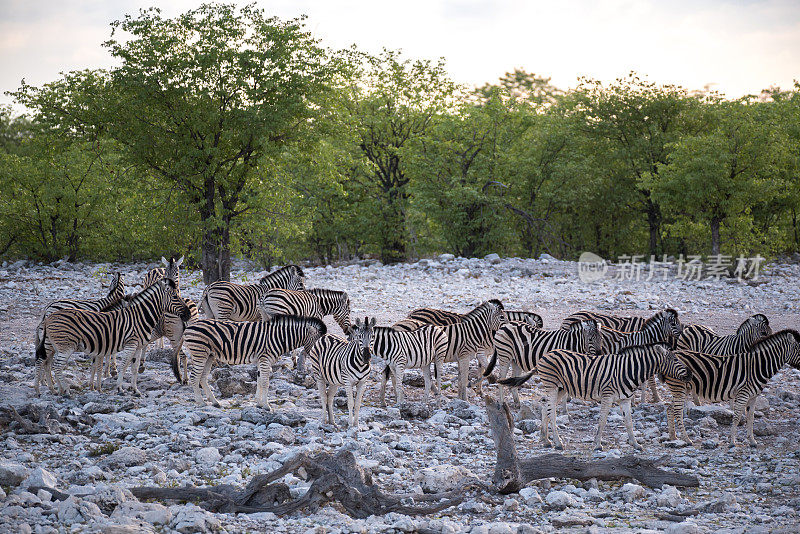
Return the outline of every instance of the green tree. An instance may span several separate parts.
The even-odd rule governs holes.
[[[328,90],[340,67],[304,28],[302,19],[281,21],[250,5],[240,9],[225,4],[205,4],[174,18],[163,18],[158,9],[149,9],[112,23],[114,32],[105,45],[119,64],[106,75],[97,72],[90,87],[67,83],[75,89],[83,89],[83,93],[70,92],[60,101],[49,86],[39,89],[24,86],[18,94],[23,102],[58,123],[74,123],[93,126],[122,145],[127,161],[177,188],[198,212],[201,235],[201,264],[206,284],[219,279],[229,280],[231,231],[234,219],[254,208],[242,200],[259,198],[251,189],[257,186],[257,168],[263,158],[275,156],[287,143],[303,135],[312,116],[311,102],[316,94]],[[117,32],[127,33],[123,39],[114,38]]]

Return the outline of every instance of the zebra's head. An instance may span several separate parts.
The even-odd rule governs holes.
[[[303,270],[299,266],[295,265],[288,266],[289,272],[289,276],[286,288],[294,290],[305,290],[305,278]]]
[[[529,325],[535,329],[543,329],[543,321],[541,317],[537,314],[533,313],[525,314],[525,322]]]
[[[584,349],[587,354],[595,356],[602,354],[603,346],[602,336],[598,325],[596,321],[592,319],[588,319],[570,325],[570,331],[579,331],[583,337]]]
[[[504,310],[504,306],[500,300],[496,299],[492,299],[485,302],[484,305],[489,311],[489,317],[488,321],[489,327],[492,332],[495,332],[507,322],[507,317]]]
[[[376,323],[375,318],[370,319],[366,316],[362,324],[360,318],[356,318],[347,335],[349,343],[356,343],[365,363],[370,361],[370,347],[374,331],[373,328]]]
[[[659,356],[659,366],[658,371],[662,376],[686,382],[691,381],[692,374],[690,369],[683,364],[667,346],[663,344],[657,344],[652,346]]]
[[[183,299],[179,295],[175,281],[170,278],[163,278],[156,283],[161,284],[166,295],[167,299],[164,311],[171,314],[176,315],[185,323],[188,322],[191,317],[191,312]]]
[[[306,327],[304,347],[305,352],[309,353],[316,342],[327,334],[327,327],[323,321],[317,318],[302,318]]]
[[[671,347],[674,347],[683,331],[683,327],[678,317],[678,312],[670,308],[660,312],[646,321],[642,329],[655,328],[660,330],[665,340],[669,343]]]
[[[751,337],[754,341],[768,336],[772,334],[772,330],[770,326],[768,318],[762,314],[755,314],[743,322],[737,330],[737,335]]]
[[[179,287],[180,279],[179,269],[184,259],[184,256],[181,256],[177,261],[174,257],[170,257],[169,262],[162,256],[161,260],[165,267],[165,272],[164,277],[174,281],[176,283],[176,287]]]
[[[123,278],[120,272],[115,272],[112,277],[112,279],[107,297],[110,298],[117,296],[117,294],[121,298],[124,293],[125,286],[124,283]]]
[[[788,364],[796,369],[800,369],[800,334],[795,330],[785,330],[790,333],[793,338],[790,342],[789,351],[787,362]]]

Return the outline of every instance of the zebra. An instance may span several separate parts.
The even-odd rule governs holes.
[[[176,315],[165,313],[156,326],[151,337],[150,342],[165,337],[170,341],[170,344],[173,349],[173,355],[178,358],[183,367],[182,380],[180,378],[178,383],[187,384],[188,360],[185,353],[181,351],[183,344],[183,334],[187,325],[199,319],[198,308],[195,302],[191,299],[187,297],[182,297],[189,311],[190,315],[188,321],[184,321]],[[139,369],[140,374],[144,371],[145,353],[142,357]]]
[[[185,256],[181,256],[177,261],[172,256],[168,262],[162,255],[161,260],[165,267],[160,267],[150,270],[145,276],[142,282],[142,287],[144,288],[148,287],[157,281],[163,278],[170,278],[175,281],[179,293],[180,295],[180,281],[179,268],[182,264]]]
[[[603,345],[605,353],[614,353],[621,349],[632,346],[664,342],[674,347],[675,342],[681,335],[683,327],[678,318],[678,313],[672,309],[666,309],[645,320],[640,329],[634,332],[621,332],[608,327],[601,326],[601,334],[603,338]],[[658,403],[663,402],[656,386],[655,375],[648,378],[647,385],[651,391],[653,402]],[[642,403],[645,395],[643,387],[642,392]]]
[[[462,314],[446,310],[431,308],[420,308],[414,310],[408,314],[407,319],[437,326],[445,326],[459,322],[462,320],[465,314]],[[543,328],[543,320],[541,316],[533,312],[509,310],[504,310],[508,321],[528,322],[532,320],[537,328]],[[414,324],[409,322],[410,325]]]
[[[346,336],[350,328],[350,300],[346,292],[326,289],[291,290],[276,288],[268,291],[262,296],[258,303],[258,307],[262,320],[267,320],[274,315],[293,315],[322,318],[331,314]]]
[[[304,274],[301,268],[295,265],[287,265],[261,278],[258,284],[242,285],[224,281],[217,281],[210,284],[205,288],[200,303],[200,307],[206,318],[221,320],[244,321],[260,321],[261,315],[257,306],[258,300],[271,289],[280,288],[295,290],[303,290],[305,286]]]
[[[421,328],[408,332],[402,332],[390,327],[373,327],[372,353],[387,362],[383,374],[379,397],[381,406],[386,407],[385,397],[387,381],[391,376],[397,404],[403,402],[404,395],[402,383],[404,370],[410,368],[421,368],[425,384],[424,393],[426,402],[430,400],[431,384],[430,364],[434,364],[434,375],[436,379],[436,390],[437,396],[441,396],[441,382],[442,366],[447,355],[447,336],[441,328],[433,325],[425,325]],[[398,390],[398,379],[400,385]]]
[[[584,320],[592,319],[596,321],[598,325],[608,327],[618,331],[629,332],[640,330],[646,321],[646,318],[632,316],[622,317],[590,311],[580,311],[566,317],[563,321],[560,328],[565,330],[569,328],[571,324]]]
[[[669,436],[672,440],[676,440],[676,425],[684,442],[692,443],[684,427],[683,412],[687,389],[691,389],[702,400],[713,402],[730,401],[734,412],[730,435],[730,447],[736,447],[736,430],[742,417],[746,417],[749,446],[757,446],[753,431],[754,403],[769,380],[787,363],[796,369],[800,369],[800,334],[796,330],[786,329],[772,334],[757,341],[745,351],[725,356],[705,354],[693,351],[677,350],[676,355],[693,374],[689,385],[667,378],[667,384],[674,398],[667,411]]]
[[[142,354],[159,319],[166,312],[176,314],[183,320],[189,320],[189,311],[184,302],[178,295],[175,282],[168,278],[164,278],[141,292],[129,301],[129,305],[117,311],[101,312],[68,309],[53,313],[45,320],[42,339],[37,346],[37,358],[48,358],[45,341],[49,341],[52,347],[53,369],[59,394],[69,394],[68,388],[62,387],[61,372],[74,351],[82,351],[95,357],[90,380],[90,388],[94,386],[95,374],[97,377],[97,390],[101,389],[103,359],[123,350],[127,352],[123,366],[117,376],[117,391],[122,393],[122,381],[125,370],[132,360],[132,389],[135,395],[141,395],[137,387],[138,367],[137,355]]]
[[[496,299],[492,299],[482,303],[465,315],[460,322],[441,327],[447,336],[447,351],[446,362],[458,362],[459,398],[466,401],[469,368],[471,357],[480,353],[493,351],[493,338],[496,331],[507,322],[502,302]],[[477,394],[481,395],[481,379],[477,383]]]
[[[54,312],[65,309],[78,309],[92,311],[105,311],[124,298],[125,286],[121,273],[115,272],[112,276],[109,292],[105,297],[98,299],[87,299],[83,300],[69,299],[58,300],[48,304],[43,311],[35,332],[34,345],[38,346],[42,338],[43,325],[46,318]],[[34,387],[36,394],[40,395],[40,384],[45,382],[51,392],[55,391],[51,370],[47,359],[35,357],[35,378]]]
[[[753,343],[762,338],[770,335],[772,331],[767,317],[762,314],[755,314],[744,321],[738,328],[736,333],[728,336],[718,336],[710,329],[701,325],[689,325],[685,327],[682,334],[678,339],[676,349],[694,351],[717,355],[725,355],[745,352]]]
[[[545,446],[550,446],[549,427],[551,428],[556,449],[564,449],[558,431],[556,417],[556,406],[567,393],[574,398],[601,402],[599,423],[594,443],[594,449],[602,450],[601,439],[610,409],[614,402],[619,402],[624,418],[630,444],[637,450],[643,449],[634,436],[631,414],[631,396],[651,376],[658,373],[674,381],[684,384],[691,378],[691,372],[665,344],[658,343],[649,345],[627,347],[613,354],[594,356],[566,350],[554,350],[542,356],[538,363],[538,371],[544,387],[546,401],[542,408],[541,436]],[[532,376],[532,372],[523,377],[509,379],[500,382],[514,387],[519,386]]]
[[[573,324],[569,330],[541,330],[533,328],[530,324],[510,323],[501,327],[494,336],[494,350],[490,361],[483,374],[492,384],[505,378],[510,364],[512,368],[512,375],[517,376],[522,373],[531,372],[537,370],[537,363],[541,356],[554,349],[566,349],[598,356],[603,351],[603,341],[597,323],[593,320],[584,320]],[[511,389],[515,404],[519,407],[520,401],[517,389]],[[500,403],[504,402],[505,390],[501,386],[500,393]],[[497,365],[499,379],[490,376]]]
[[[370,347],[374,331],[375,319],[366,318],[362,324],[358,317],[349,332],[347,340],[331,335],[327,335],[314,345],[309,354],[312,367],[312,375],[317,381],[323,413],[322,420],[336,427],[333,411],[333,402],[336,391],[340,385],[346,385],[348,405],[348,428],[358,428],[359,413],[366,381],[370,370]],[[356,388],[355,399],[353,392]]]
[[[211,319],[200,319],[187,326],[183,334],[183,342],[189,352],[191,360],[189,378],[195,401],[200,406],[206,405],[201,392],[201,388],[210,403],[217,407],[221,406],[208,385],[208,375],[215,361],[235,365],[257,363],[258,371],[256,398],[257,405],[271,411],[268,395],[269,382],[273,365],[280,356],[302,346],[309,350],[327,331],[325,324],[318,318],[290,316],[277,316],[266,322],[239,322]],[[177,350],[171,358],[172,370],[179,382],[182,378],[179,367]]]

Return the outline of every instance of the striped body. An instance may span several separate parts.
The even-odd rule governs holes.
[[[620,331],[626,331],[630,332],[639,330],[644,324],[647,319],[639,317],[622,317],[590,311],[580,311],[566,317],[563,321],[560,328],[565,330],[575,323],[587,320],[594,320],[598,325],[608,327]]]
[[[687,389],[691,389],[701,400],[713,402],[731,401],[734,414],[730,439],[732,447],[736,444],[736,429],[743,414],[747,417],[748,439],[751,446],[757,445],[753,434],[753,405],[756,399],[770,379],[787,363],[796,368],[800,368],[800,334],[793,330],[783,330],[755,342],[747,351],[725,356],[712,355],[689,351],[676,351],[676,355],[693,374],[688,387],[682,383],[667,379],[667,383],[674,398],[668,409],[669,430],[671,439],[676,439],[676,425],[684,441],[691,443],[683,423],[683,412]]]
[[[590,354],[600,354],[603,348],[601,336],[596,323],[592,320],[586,320],[575,324],[568,330],[541,330],[532,328],[529,324],[517,323],[510,323],[501,327],[494,336],[494,353],[483,375],[489,377],[496,365],[498,369],[498,380],[504,379],[511,365],[513,377],[536,370],[538,360],[545,354],[556,349],[565,349]],[[520,402],[517,390],[513,388],[512,393],[516,404]],[[500,401],[504,401],[505,390],[501,386]],[[490,382],[496,381],[490,378]]]
[[[460,322],[441,327],[447,336],[447,354],[445,362],[458,362],[459,396],[461,400],[467,400],[467,387],[469,367],[472,357],[480,353],[486,353],[493,352],[493,340],[495,333],[506,322],[506,318],[502,303],[498,300],[493,299],[485,302],[463,316]],[[482,380],[478,380],[478,395]]]
[[[543,355],[538,361],[538,371],[548,401],[542,412],[542,438],[545,444],[549,445],[548,428],[552,422],[552,431],[556,448],[564,448],[558,433],[555,415],[557,403],[567,394],[575,398],[601,402],[601,412],[594,448],[601,448],[601,438],[610,408],[614,402],[619,402],[624,416],[630,442],[636,449],[641,449],[634,436],[631,415],[631,396],[649,378],[658,372],[676,381],[686,381],[689,377],[689,371],[663,343],[653,345],[629,347],[616,353],[593,356],[565,350],[556,350]]]
[[[279,269],[263,277],[258,284],[242,285],[224,281],[213,282],[206,287],[200,302],[200,307],[206,318],[221,320],[242,321],[261,321],[261,315],[258,309],[258,301],[271,289],[279,288],[295,290],[304,290],[304,276],[301,268],[295,265],[290,265]]]
[[[718,336],[709,328],[699,325],[688,325],[684,330],[677,343],[677,349],[694,351],[717,355],[728,355],[747,351],[753,343],[764,337],[769,336],[772,332],[767,317],[761,314],[756,314],[747,319],[740,325],[735,334],[724,336]]]
[[[212,404],[220,406],[208,385],[207,378],[214,361],[234,365],[257,363],[259,374],[257,384],[256,400],[259,406],[270,408],[267,398],[269,382],[274,362],[281,356],[301,346],[308,350],[327,332],[324,324],[320,319],[291,316],[278,316],[267,322],[238,322],[209,319],[200,319],[187,326],[183,334],[183,343],[191,356],[189,379],[193,389],[195,401],[202,406],[206,404],[201,395],[201,387]],[[175,375],[181,380],[176,366],[177,350],[172,359]]]
[[[407,319],[418,321],[422,323],[430,324],[440,326],[445,326],[459,322],[462,320],[465,314],[462,314],[445,310],[430,308],[419,308],[409,313]],[[533,312],[508,310],[505,311],[507,321],[532,322],[539,328],[543,328],[543,320],[541,316]],[[410,325],[414,323],[406,323]]]
[[[318,384],[323,411],[323,422],[327,422],[335,426],[333,411],[333,399],[339,386],[346,386],[348,396],[349,428],[357,427],[360,407],[366,382],[370,369],[370,348],[375,320],[365,319],[364,324],[357,319],[346,340],[333,335],[326,335],[316,343],[309,353],[311,364],[312,374]],[[353,390],[356,390],[354,399]]]
[[[122,300],[125,289],[124,282],[121,274],[117,271],[113,276],[108,294],[104,298],[79,300],[73,299],[64,299],[51,302],[44,310],[35,332],[35,346],[39,345],[42,339],[42,331],[45,319],[53,313],[65,309],[76,309],[90,311],[104,311]],[[44,379],[49,389],[54,392],[52,374],[46,358],[41,358],[35,357],[35,379],[34,388],[37,396],[40,392],[40,385]],[[48,344],[47,350],[52,353],[52,348]]]
[[[53,369],[59,392],[66,393],[61,383],[61,371],[73,352],[80,351],[96,357],[89,385],[94,385],[94,376],[97,375],[97,389],[100,390],[102,360],[121,351],[126,350],[126,358],[122,369],[118,372],[117,389],[122,391],[122,378],[129,363],[133,360],[132,377],[133,392],[139,394],[136,384],[138,373],[138,355],[143,352],[157,324],[165,312],[174,313],[187,320],[190,312],[178,295],[174,283],[167,278],[147,288],[130,300],[128,305],[119,310],[107,312],[96,312],[70,309],[58,311],[46,319],[44,325],[44,337],[37,347],[37,356],[48,357],[44,343],[48,340],[52,347]]]
[[[283,289],[271,289],[259,300],[258,307],[263,321],[277,315],[292,315],[310,317],[315,317],[320,319],[331,314],[346,335],[350,328],[350,301],[346,292],[326,289],[295,290]]]
[[[385,394],[388,377],[392,377],[397,404],[404,400],[402,382],[404,370],[410,368],[418,368],[422,370],[425,383],[425,402],[429,400],[431,389],[431,383],[430,364],[434,365],[434,373],[437,383],[437,395],[441,395],[441,379],[442,365],[447,355],[447,336],[441,328],[433,325],[426,325],[418,329],[408,332],[401,332],[389,327],[374,327],[372,346],[372,353],[386,362],[386,367],[382,376],[382,382],[379,396],[381,405],[385,407]],[[398,389],[398,379],[400,384]]]

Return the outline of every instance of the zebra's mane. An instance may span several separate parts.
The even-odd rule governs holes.
[[[139,292],[123,298],[123,301],[127,301],[127,306],[130,307],[139,304],[147,299],[155,292],[160,291],[160,287],[158,281]],[[165,278],[164,281],[171,284],[174,289],[175,286],[174,281]]]
[[[489,300],[485,302],[487,303],[496,305],[499,309],[503,310],[504,309],[504,305],[502,303],[499,299],[489,299]]]
[[[108,297],[112,296],[114,292],[118,289],[122,280],[122,276],[120,272],[115,272],[113,275],[112,281],[110,285],[110,288],[108,293]]]
[[[347,293],[344,291],[335,290],[324,288],[314,288],[306,290],[306,291],[316,296],[325,296],[329,297],[342,296],[346,297]]]
[[[277,269],[261,278],[260,282],[268,281],[281,274],[290,271],[294,271],[297,276],[304,277],[303,271],[299,266],[292,264]]]
[[[294,315],[274,315],[266,322],[277,326],[281,325],[292,326],[296,325],[305,326],[309,326],[317,329],[321,332],[321,336],[327,334],[327,328],[325,324],[321,319]]]
[[[618,350],[616,354],[620,355],[624,355],[635,354],[647,349],[649,349],[658,346],[662,346],[669,350],[668,345],[662,342],[655,343],[651,343],[631,346],[623,348]]]
[[[763,346],[767,347],[771,346],[773,342],[778,341],[779,338],[788,334],[793,335],[795,342],[800,343],[800,332],[794,329],[785,329],[760,339],[753,343],[750,347],[749,352],[752,352],[759,349]]]

